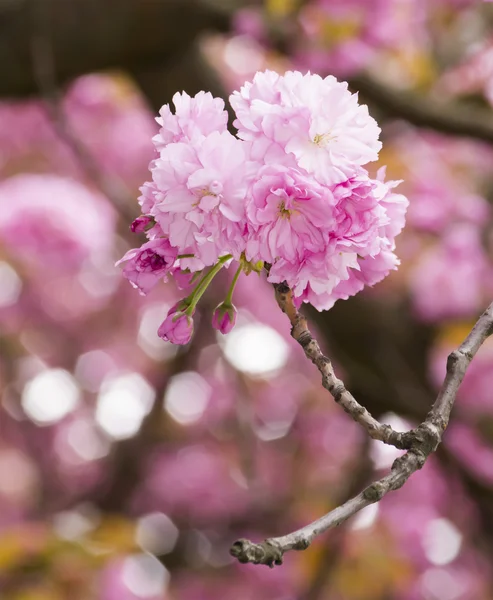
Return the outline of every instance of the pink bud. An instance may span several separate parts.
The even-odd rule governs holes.
[[[154,218],[147,216],[140,216],[133,221],[130,228],[133,233],[141,233],[146,231],[150,226],[154,224]]]
[[[229,333],[233,328],[236,322],[237,311],[234,305],[224,302],[217,306],[213,314],[212,323],[213,328],[219,331],[223,334]]]
[[[193,332],[193,318],[183,312],[176,312],[177,304],[170,309],[165,320],[160,326],[158,330],[158,334],[163,340],[168,341],[174,344],[183,345],[187,344],[190,342]]]

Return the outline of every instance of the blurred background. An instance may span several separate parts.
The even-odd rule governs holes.
[[[223,299],[230,274],[224,273],[202,304],[192,344],[178,349],[160,340],[155,331],[179,295],[173,285],[160,285],[145,299],[132,290],[113,263],[144,239],[128,229],[139,212],[137,197],[153,155],[154,116],[176,91],[209,91],[224,98],[258,70],[295,68],[346,79],[383,127],[381,162],[411,200],[407,226],[397,243],[403,266],[380,284],[322,314],[306,311],[322,343],[351,391],[377,417],[402,431],[423,420],[444,374],[445,359],[493,297],[493,3],[466,0],[3,0],[0,4],[0,594],[1,600],[485,600],[493,598],[493,340],[481,349],[465,380],[442,447],[404,487],[319,539],[308,551],[287,556],[284,565],[275,569],[234,563],[227,550],[238,537],[259,539],[288,532],[338,505],[389,468],[397,452],[367,438],[321,387],[318,375],[289,336],[288,321],[277,308],[271,287],[255,274],[241,278],[235,297],[239,323],[229,336],[217,335],[210,325],[212,309]]]

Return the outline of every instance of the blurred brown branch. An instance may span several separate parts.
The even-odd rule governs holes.
[[[405,120],[416,126],[435,130],[442,133],[472,138],[493,144],[493,113],[486,109],[472,109],[462,104],[440,102],[428,97],[420,96],[412,92],[397,90],[374,79],[367,75],[362,74],[352,78],[349,83],[351,87],[362,95],[365,101],[375,105],[385,113],[393,117]]]
[[[298,312],[294,305],[291,290],[284,284],[275,285],[277,302],[282,311],[287,314],[292,326],[292,336],[302,347],[307,358],[313,362],[322,376],[322,384],[332,395],[337,403],[358,423],[365,429],[370,437],[401,449],[409,448],[407,439],[400,433],[394,431],[389,425],[381,424],[370,414],[368,410],[359,404],[350,392],[346,389],[344,383],[335,374],[330,360],[322,352],[318,343],[313,337],[308,328],[306,319]]]
[[[125,224],[125,228],[137,216],[130,195],[123,182],[114,176],[108,177],[102,171],[91,153],[80,139],[73,132],[64,114],[60,84],[57,80],[57,67],[53,45],[53,31],[49,16],[49,3],[36,3],[36,29],[30,40],[30,48],[32,63],[32,70],[36,85],[48,117],[53,128],[60,141],[65,144],[76,160],[82,172],[93,185],[97,187],[113,206]]]
[[[460,384],[470,363],[481,346],[488,337],[493,334],[493,302],[478,320],[470,333],[459,347],[449,355],[447,363],[447,373],[437,398],[425,420],[415,429],[403,434],[398,434],[400,447],[409,448],[408,452],[395,460],[389,474],[371,484],[360,493],[317,520],[294,532],[277,538],[270,538],[258,544],[245,539],[236,540],[231,549],[231,554],[244,563],[265,564],[271,567],[282,562],[284,553],[290,550],[305,550],[315,537],[329,529],[337,526],[365,507],[380,500],[389,492],[400,489],[414,472],[422,468],[430,454],[436,450],[446,429]],[[322,354],[318,345],[307,328],[305,319],[298,312],[293,303],[291,292],[285,284],[276,285],[276,296],[280,307],[288,316],[292,326],[291,335],[303,348],[307,356],[317,367],[322,374],[324,387],[333,393],[336,400],[341,398],[345,399],[344,409],[356,420],[365,427],[370,435],[375,429],[368,424],[370,423],[378,429],[379,423],[373,424],[368,417],[372,418],[347,391],[342,382],[335,377],[329,359]],[[363,422],[359,421],[357,417],[365,414]]]
[[[210,31],[227,32],[231,30],[231,16],[242,6],[248,4],[248,0],[145,0],[73,0],[67,3],[56,0],[34,0],[30,2],[8,3],[0,9],[0,97],[20,97],[39,94],[38,77],[30,59],[32,38],[37,35],[40,25],[40,12],[44,13],[42,25],[51,31],[51,41],[56,67],[56,79],[58,83],[64,83],[82,74],[107,69],[124,69],[136,78],[154,109],[169,101],[175,91],[184,90],[193,95],[201,89],[207,89],[217,95],[225,95],[215,75],[197,49],[197,41],[203,33]],[[465,136],[493,144],[493,116],[489,110],[472,110],[461,104],[444,103],[406,91],[396,90],[365,75],[358,75],[350,80],[351,87],[361,93],[367,101],[391,116],[403,119],[415,125],[454,135]]]
[[[36,74],[33,70],[30,51],[31,39],[39,32],[41,19],[43,28],[48,27],[52,34],[52,44],[56,67],[57,82],[66,82],[82,74],[99,70],[120,68],[134,70],[138,65],[145,66],[164,62],[183,53],[201,33],[208,30],[225,31],[229,29],[231,16],[242,4],[241,0],[230,0],[222,2],[207,0],[75,0],[67,2],[59,0],[32,0],[25,2],[10,2],[0,5],[0,96],[17,97],[38,94]]]

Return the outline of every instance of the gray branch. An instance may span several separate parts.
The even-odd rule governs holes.
[[[421,469],[431,453],[435,451],[447,426],[459,387],[470,363],[481,346],[493,332],[493,302],[484,312],[459,348],[450,354],[447,361],[447,373],[439,394],[424,422],[415,429],[401,434],[385,428],[381,438],[371,435],[385,427],[378,423],[346,390],[343,383],[335,377],[329,360],[322,354],[318,345],[306,327],[306,322],[293,305],[290,289],[283,284],[276,287],[277,300],[281,308],[289,317],[292,324],[291,334],[302,346],[307,356],[319,369],[323,377],[324,388],[331,388],[335,398],[354,419],[365,427],[373,439],[379,439],[403,448],[408,448],[408,452],[395,460],[388,474],[370,485],[359,494],[315,521],[285,536],[267,539],[257,544],[245,539],[236,540],[229,552],[242,563],[264,564],[271,567],[282,564],[284,554],[291,550],[303,550],[308,548],[314,538],[329,529],[337,526],[365,507],[379,501],[389,492],[399,489],[415,471]]]
[[[347,390],[342,380],[336,376],[330,359],[323,354],[318,343],[309,330],[306,319],[299,313],[294,305],[291,291],[287,285],[283,284],[274,285],[279,308],[289,317],[292,326],[291,335],[302,347],[306,356],[317,368],[322,376],[322,384],[331,394],[336,402],[359,424],[363,427],[371,438],[402,449],[410,449],[409,440],[405,434],[394,431],[390,425],[379,423],[366,408],[359,404],[352,394]]]

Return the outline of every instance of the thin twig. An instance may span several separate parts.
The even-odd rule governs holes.
[[[318,343],[309,330],[306,319],[297,310],[293,302],[291,290],[284,284],[275,285],[276,298],[280,308],[289,318],[292,326],[291,335],[302,347],[307,357],[318,369],[322,377],[322,384],[332,395],[337,403],[358,423],[365,429],[370,437],[401,449],[409,449],[405,436],[401,433],[394,431],[390,425],[379,423],[370,413],[367,409],[360,405],[350,392],[346,388],[342,380],[336,376],[330,359],[323,354]]]
[[[359,494],[315,521],[287,535],[275,538],[269,538],[258,544],[242,538],[235,542],[230,551],[239,561],[245,563],[264,564],[272,567],[276,564],[282,564],[284,553],[290,550],[305,550],[316,536],[340,524],[365,507],[378,501],[389,492],[400,489],[413,473],[422,467],[431,453],[435,451],[449,422],[450,414],[461,382],[470,363],[480,347],[489,336],[493,334],[493,302],[479,319],[470,333],[459,347],[449,355],[447,362],[447,372],[443,385],[433,406],[423,423],[415,429],[400,435],[403,445],[410,448],[408,452],[394,461],[389,474],[371,484]],[[292,324],[292,335],[302,346],[306,354],[317,366],[324,376],[324,387],[330,385],[324,372],[326,359],[321,353],[316,342],[306,327],[306,323],[294,306],[289,288],[284,283],[275,287],[279,305],[289,317]],[[343,395],[348,393],[344,387],[336,386],[335,390]],[[317,358],[319,353],[324,359]],[[329,369],[329,375],[334,372]]]

